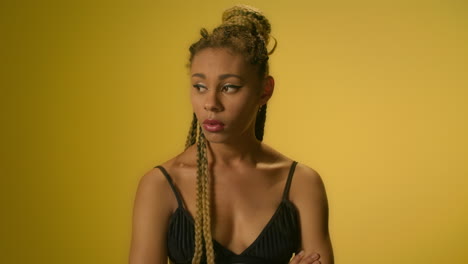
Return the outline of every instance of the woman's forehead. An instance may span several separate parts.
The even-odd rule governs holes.
[[[227,48],[206,48],[199,51],[193,58],[191,66],[191,70],[192,74],[200,72],[205,74],[210,73],[222,72],[224,74],[229,73],[233,73],[241,75],[248,75],[252,73],[254,68],[251,64],[246,61],[245,56],[240,53],[233,51]]]

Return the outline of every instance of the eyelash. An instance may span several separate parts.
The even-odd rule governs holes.
[[[221,90],[227,91],[226,89],[232,88],[230,89],[235,89],[236,92],[240,87],[241,89],[241,86],[233,85],[226,85],[222,87]],[[200,84],[195,84],[192,86],[196,89],[200,92],[202,92],[199,90],[203,88],[205,89],[207,88]]]
[[[206,89],[207,88],[202,85],[198,84],[195,84],[192,86],[200,92],[201,87],[202,88]]]
[[[222,91],[223,90],[227,91],[227,89],[232,88],[235,90],[234,92],[238,90],[240,87],[241,89],[241,86],[233,85],[226,85],[222,87]]]

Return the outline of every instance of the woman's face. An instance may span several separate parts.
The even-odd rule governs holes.
[[[224,48],[205,48],[197,53],[192,60],[191,71],[191,103],[198,120],[202,126],[204,134],[208,141],[215,143],[220,142],[234,142],[239,139],[247,137],[255,137],[254,131],[255,119],[259,107],[267,101],[269,97],[262,96],[265,84],[265,79],[259,78],[256,67],[247,62],[241,54],[233,53],[228,49]]]

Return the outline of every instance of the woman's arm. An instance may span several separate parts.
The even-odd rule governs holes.
[[[132,235],[129,258],[129,264],[144,264],[167,263],[166,233],[169,219],[171,212],[171,201],[176,199],[170,199],[172,192],[168,183],[162,174],[159,169],[152,169],[144,175],[140,179],[134,202],[132,225]]]
[[[314,170],[303,164],[298,164],[296,174],[292,182],[291,189],[291,199],[298,209],[300,218],[301,238],[302,249],[305,251],[305,255],[316,253],[320,254],[320,264],[334,264],[334,258],[331,240],[328,226],[329,212],[327,196],[324,184],[319,174]]]

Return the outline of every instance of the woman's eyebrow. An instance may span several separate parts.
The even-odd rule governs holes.
[[[204,74],[200,73],[196,73],[191,76],[193,77],[199,77],[205,79],[206,79],[206,76]]]
[[[236,74],[228,73],[224,74],[222,74],[217,78],[221,80],[231,77],[233,77],[243,80],[241,76]],[[192,77],[199,77],[205,79],[206,79],[206,75],[202,73],[196,73],[192,74]]]
[[[219,76],[219,80],[222,80],[230,77],[234,77],[240,79],[242,82],[243,80],[244,79],[240,76],[235,74],[223,74]]]
[[[231,77],[234,77],[239,79],[242,80],[244,79],[240,76],[235,74],[223,74],[219,76],[218,79],[221,80]],[[192,74],[192,77],[199,77],[203,79],[206,79],[206,75],[202,73],[196,73]]]

